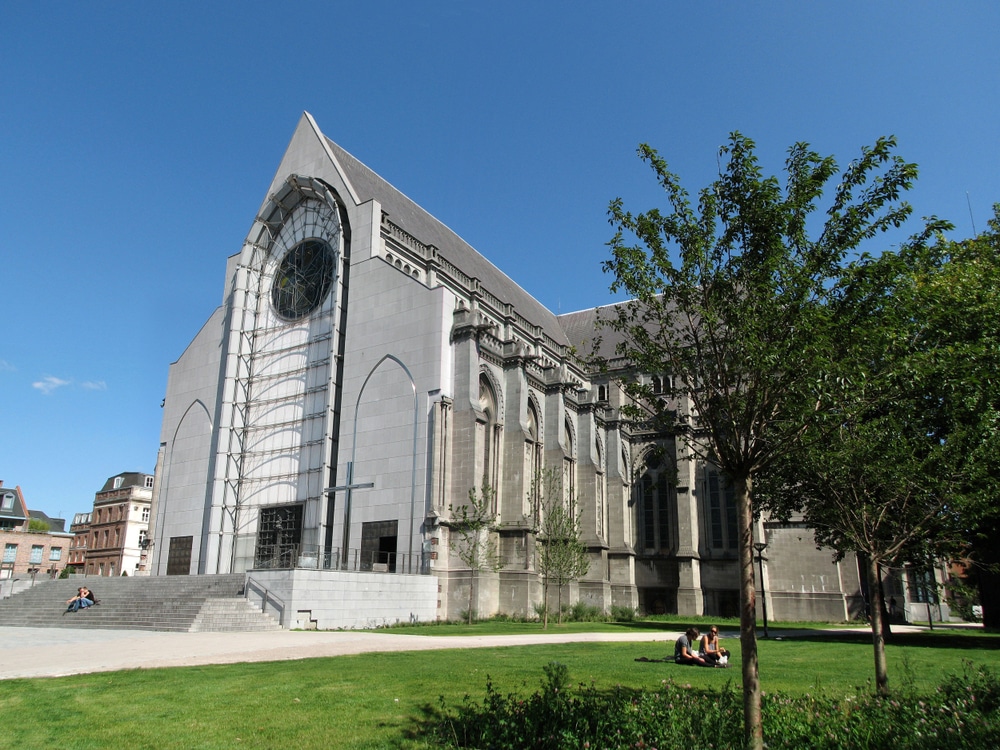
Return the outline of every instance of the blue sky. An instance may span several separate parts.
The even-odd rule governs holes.
[[[302,110],[311,112],[325,133],[455,230],[548,307],[564,313],[611,301],[600,263],[606,256],[608,202],[619,195],[636,211],[663,204],[651,175],[634,154],[640,141],[654,145],[693,193],[715,176],[718,148],[735,129],[756,140],[766,169],[778,171],[788,145],[801,140],[846,164],[880,135],[896,134],[901,155],[920,164],[921,177],[909,197],[917,215],[935,214],[952,220],[959,238],[983,229],[1000,194],[1000,4],[994,2],[681,3],[655,2],[371,2],[69,2],[0,4],[0,260],[4,309],[0,323],[0,480],[23,488],[29,507],[67,518],[88,508],[107,477],[122,471],[154,471],[167,370],[222,298],[226,256],[238,252]]]

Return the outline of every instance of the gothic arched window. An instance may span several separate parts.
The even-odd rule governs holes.
[[[596,475],[595,479],[596,491],[596,532],[598,536],[603,537],[605,526],[605,472],[604,451],[602,441],[598,438],[596,442]]]
[[[564,457],[563,485],[564,491],[564,497],[567,501],[575,499],[576,472],[576,446],[572,423],[568,415],[565,420],[564,426],[566,433],[566,453]]]
[[[676,492],[667,472],[671,468],[658,456],[654,454],[646,458],[646,465],[637,485],[639,511],[640,547],[647,552],[666,552],[674,547],[674,536],[672,529]]]
[[[530,512],[537,517],[537,504],[539,489],[538,485],[541,481],[542,463],[542,442],[538,415],[533,401],[529,399],[527,407],[526,432],[524,460],[524,474],[526,482],[526,513]]]
[[[710,548],[717,550],[733,551],[738,547],[737,516],[733,486],[715,467],[705,466],[704,487],[707,537]]]
[[[479,396],[479,404],[480,410],[485,417],[480,448],[481,474],[483,485],[496,489],[497,479],[497,445],[498,433],[497,426],[498,404],[496,395],[488,377],[482,373],[479,382],[480,389]]]

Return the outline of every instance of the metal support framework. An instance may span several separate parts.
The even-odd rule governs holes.
[[[321,450],[314,452],[323,457],[317,465],[300,466],[295,474],[270,468],[278,465],[283,452],[291,463],[301,458],[302,448],[328,440],[330,416],[326,396],[333,375],[337,317],[334,304],[330,329],[312,325],[314,316],[284,324],[268,323],[269,283],[276,252],[314,236],[334,242],[338,266],[331,293],[336,299],[342,278],[343,238],[337,202],[329,187],[318,180],[292,175],[277,193],[272,195],[254,224],[234,276],[230,312],[230,337],[227,395],[230,399],[226,429],[222,491],[217,528],[211,531],[218,534],[217,572],[224,572],[225,547],[229,546],[228,571],[236,569],[237,536],[254,517],[244,513],[249,496],[264,491],[269,484],[287,483],[295,476],[320,474],[320,486],[329,469],[330,458]],[[281,431],[298,434],[298,440],[276,446],[267,437]],[[293,413],[298,409],[300,416],[276,422],[272,415]],[[284,364],[295,359],[305,364],[289,370]],[[287,338],[288,331],[297,328],[305,334]],[[302,501],[322,500],[310,492]],[[321,356],[315,356],[319,345],[324,349]],[[318,431],[322,437],[308,437]]]

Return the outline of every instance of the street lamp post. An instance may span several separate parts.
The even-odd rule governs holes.
[[[768,545],[764,542],[757,542],[753,545],[757,553],[756,561],[758,562],[761,588],[761,598],[763,621],[764,637],[769,639],[768,628],[766,597],[766,593],[763,572],[763,562],[767,559],[762,555]]]

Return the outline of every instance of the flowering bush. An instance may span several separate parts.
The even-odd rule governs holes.
[[[743,748],[742,695],[730,682],[722,690],[696,689],[665,680],[656,692],[619,688],[604,691],[582,685],[571,691],[567,667],[557,663],[548,664],[540,690],[527,698],[513,693],[501,695],[487,678],[486,695],[480,705],[467,697],[460,708],[451,711],[442,701],[442,714],[432,730],[435,740],[447,747],[560,749],[565,748],[599,748],[603,750],[648,749],[718,750]],[[996,747],[1000,741],[1000,679],[988,669],[967,666],[930,695],[907,690],[887,698],[860,692],[845,697],[766,695],[762,706],[766,747],[788,748],[928,750]]]

